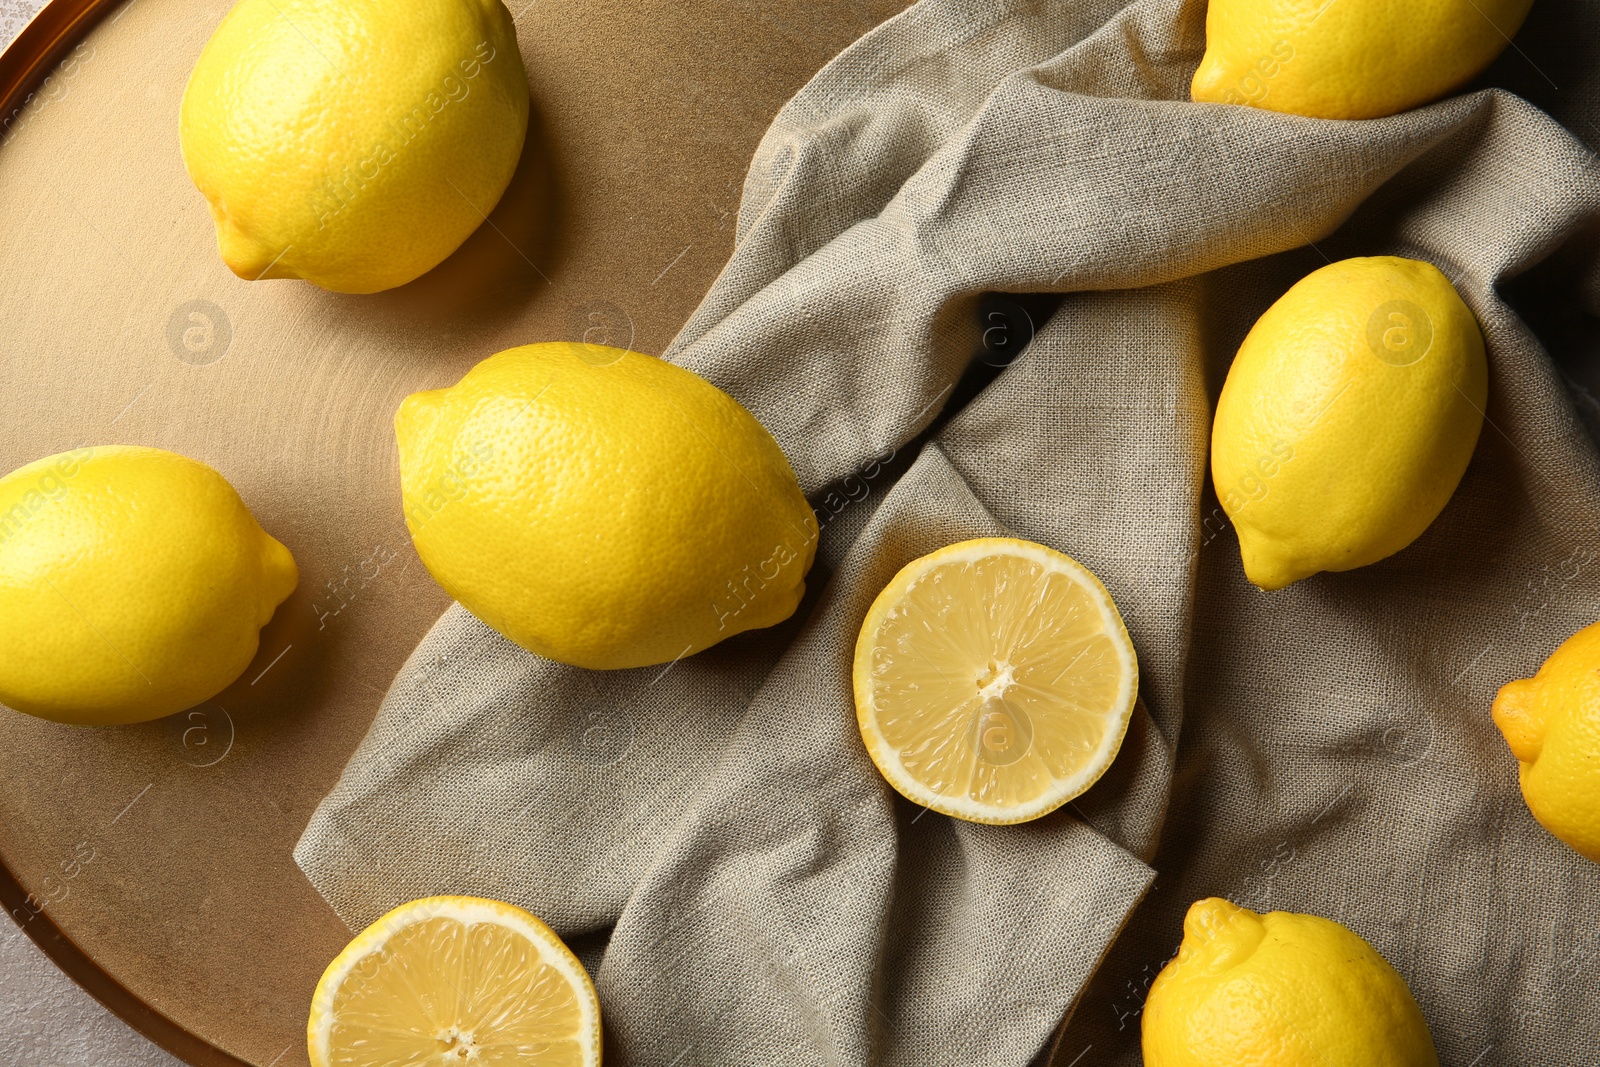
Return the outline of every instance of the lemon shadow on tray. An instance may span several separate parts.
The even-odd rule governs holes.
[[[391,326],[397,321],[454,319],[470,312],[476,324],[511,316],[551,287],[565,245],[562,240],[565,197],[561,192],[544,122],[535,100],[530,106],[527,132],[519,161],[503,195],[484,220],[448,258],[416,279],[396,288],[369,295],[321,294],[337,304],[341,313],[371,321],[375,327]]]
[[[189,745],[182,742],[182,733],[191,726],[212,727],[218,714],[226,719],[227,729],[243,734],[264,718],[280,724],[303,719],[314,699],[314,681],[324,673],[318,666],[334,650],[338,636],[330,626],[319,631],[320,619],[312,604],[313,592],[302,583],[277,609],[260,631],[257,651],[248,666],[236,679],[209,700],[160,721],[169,732],[175,745],[188,753],[200,741],[209,739],[203,734],[191,734]]]
[[[67,727],[118,738],[114,743],[145,767],[162,767],[171,758],[194,769],[208,771],[222,764],[226,769],[250,760],[251,743],[241,743],[252,730],[259,732],[264,721],[278,721],[308,704],[309,688],[306,679],[319,673],[315,667],[330,650],[317,640],[317,619],[306,607],[305,594],[298,588],[277,610],[260,632],[257,651],[243,672],[218,693],[190,707],[157,719],[103,727]]]

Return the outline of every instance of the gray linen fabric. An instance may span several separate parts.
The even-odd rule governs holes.
[[[736,395],[773,431],[817,505],[824,534],[810,594],[793,620],[665,668],[599,674],[539,661],[453,607],[408,661],[359,751],[306,830],[295,856],[315,885],[353,927],[408,898],[439,892],[479,893],[529,906],[574,942],[598,979],[610,1062],[629,1064],[1025,1065],[1069,1014],[1056,1063],[1136,1063],[1139,1008],[1150,979],[1176,947],[1183,908],[1203,894],[1341,918],[1384,952],[1416,990],[1446,1064],[1595,1064],[1600,1043],[1600,869],[1557,844],[1528,815],[1487,709],[1494,691],[1600,613],[1600,465],[1564,377],[1507,296],[1574,338],[1600,309],[1594,223],[1600,222],[1600,164],[1575,136],[1520,98],[1488,88],[1390,119],[1346,124],[1184,102],[1203,44],[1203,3],[923,0],[833,60],[779,115],[751,164],[732,260],[667,355]],[[1428,258],[1451,276],[1484,325],[1492,364],[1489,421],[1458,495],[1420,542],[1380,565],[1264,594],[1249,587],[1205,474],[1211,407],[1232,354],[1253,319],[1296,280],[1328,260],[1377,253]],[[1117,764],[1091,792],[1054,816],[1009,829],[961,824],[899,801],[875,772],[856,735],[848,675],[853,638],[870,599],[904,562],[951,541],[1000,531],[1048,543],[1093,567],[1122,608],[1141,660],[1141,704]],[[946,410],[978,339],[977,299],[987,290],[1067,293],[1022,357],[959,411]]]

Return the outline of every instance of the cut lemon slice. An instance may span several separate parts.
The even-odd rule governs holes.
[[[358,935],[328,967],[314,993],[308,1025],[309,1056],[314,1067],[596,1067],[602,1056],[598,998],[583,965],[542,921],[520,908],[490,900],[453,895],[416,900],[392,910]]]
[[[988,538],[961,542],[923,557],[904,567],[875,600],[859,633],[854,662],[854,687],[860,730],[869,754],[891,785],[915,804],[959,818],[984,823],[1017,823],[1045,815],[1087,790],[1113,761],[1125,734],[1137,692],[1137,659],[1119,612],[1100,581],[1076,560],[1041,545],[1016,539]]]

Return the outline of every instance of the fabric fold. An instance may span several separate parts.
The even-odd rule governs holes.
[[[1058,1062],[1135,1063],[1142,991],[1175,949],[1183,906],[1203,894],[1340,917],[1383,951],[1416,990],[1447,1062],[1471,1062],[1489,1041],[1512,1062],[1587,1064],[1580,1021],[1600,1018],[1593,985],[1546,983],[1535,960],[1547,917],[1576,939],[1600,902],[1600,881],[1530,822],[1486,712],[1495,682],[1527,672],[1600,604],[1600,466],[1560,371],[1507,297],[1524,275],[1593,295],[1600,175],[1594,155],[1546,114],[1493,88],[1382,120],[1337,123],[1185,100],[1204,41],[1200,0],[1063,4],[1039,0],[922,0],[833,59],[778,115],[751,163],[733,256],[666,356],[731,392],[773,431],[817,507],[823,535],[808,597],[792,620],[663,668],[596,674],[537,660],[453,606],[404,667],[359,750],[306,829],[295,859],[344,920],[357,927],[404,899],[447,891],[493,896],[529,907],[578,944],[598,978],[610,1061],[628,1064],[1027,1064],[1068,1014]],[[1488,423],[1458,496],[1416,545],[1364,571],[1318,576],[1270,596],[1250,588],[1206,476],[1210,412],[1233,352],[1256,317],[1294,282],[1332,259],[1380,253],[1427,258],[1449,274],[1484,326],[1492,366]],[[1097,572],[1123,611],[1141,663],[1141,702],[1118,761],[1093,789],[1056,814],[1022,827],[971,826],[917,810],[890,792],[860,747],[849,691],[850,650],[867,603],[914,556],[963,538],[1002,531],[1067,551]],[[991,291],[1065,294],[1048,320],[1010,324],[1032,344],[969,403],[951,402],[979,340],[978,300]],[[1509,1021],[1531,987],[1577,1022],[1544,1032]],[[1536,871],[1538,908],[1519,913],[1512,870]]]

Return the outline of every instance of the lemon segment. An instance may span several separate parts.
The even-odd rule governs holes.
[[[1034,543],[1004,537],[961,542],[920,558],[903,568],[875,600],[860,630],[854,661],[854,687],[859,727],[869,754],[891,785],[912,802],[958,818],[987,823],[1017,823],[1045,815],[1087,790],[1114,760],[1129,723],[1137,689],[1137,659],[1119,612],[1098,578],[1070,557]]]
[[[1344,925],[1318,916],[1281,912],[1259,914],[1216,897],[1193,903],[1186,916],[1180,950],[1151,983],[1142,1018],[1142,1048],[1145,1067],[1234,1067],[1271,1064],[1282,1067],[1437,1067],[1438,1059],[1425,1019],[1401,976],[1377,951]]]
[[[413,901],[391,911],[358,935],[328,967],[314,992],[307,1030],[312,1067],[517,1067],[532,1063],[554,1067],[597,1067],[601,1058],[600,1012],[594,988],[581,963],[543,922],[524,910],[497,901],[461,896],[440,896]]]

